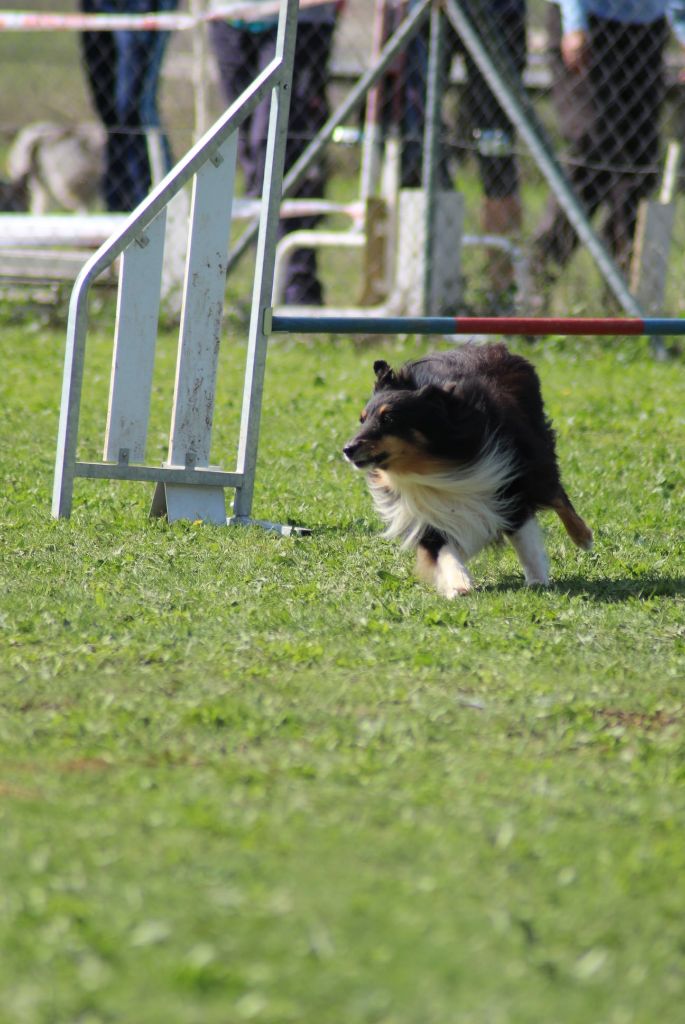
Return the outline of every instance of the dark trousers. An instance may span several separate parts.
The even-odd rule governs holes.
[[[602,233],[608,246],[619,263],[625,268],[630,258],[639,202],[654,189],[658,175],[659,145],[659,121],[665,93],[663,55],[668,35],[665,18],[646,25],[627,25],[591,16],[589,24],[590,65],[582,75],[571,75],[561,62],[559,10],[550,4],[550,38],[555,79],[555,101],[561,127],[569,147],[567,170],[571,183],[588,215],[592,217],[602,204],[606,204],[607,214]],[[556,201],[551,200],[535,240],[536,260],[541,263],[551,260],[563,267],[578,244],[577,236]]]
[[[329,117],[327,96],[328,68],[334,28],[333,23],[316,23],[298,24],[285,163],[287,172]],[[210,22],[210,37],[217,60],[223,94],[227,104],[233,102],[275,57],[276,26],[259,31],[251,31],[221,22]],[[263,188],[270,101],[267,96],[240,129],[238,156],[245,180],[246,195],[260,196]],[[313,249],[299,249],[294,252],[289,262],[286,279],[286,301],[293,303],[321,302],[321,286],[318,280],[316,254]],[[327,176],[325,160],[321,157],[311,168],[295,194],[299,198],[322,198],[325,191]],[[279,228],[281,235],[292,230],[313,228],[319,220],[314,217],[284,218]]]
[[[450,156],[464,156],[464,145],[454,137],[465,132],[469,138],[468,148],[475,148],[484,195],[494,199],[517,194],[519,189],[518,165],[514,152],[515,130],[475,63],[449,24],[446,33],[442,74],[445,83],[455,54],[463,55],[467,76],[466,83],[460,94],[458,126],[456,130],[443,127],[440,165],[438,169],[440,189],[451,187],[448,165]],[[402,71],[404,82],[404,101],[401,118],[403,143],[402,158],[402,183],[407,187],[418,187],[421,183],[426,80],[428,57],[428,37],[426,30],[409,44]],[[527,57],[525,3],[474,4],[466,0],[464,7],[501,70],[513,82],[520,83]],[[492,153],[494,146],[504,152]],[[392,105],[387,115],[392,119]]]
[[[146,129],[161,127],[157,106],[157,90],[162,61],[169,33],[154,31],[125,31],[112,32],[84,32],[81,37],[82,54],[94,106],[107,132],[107,142],[103,190],[107,209],[113,211],[130,211],[148,195],[152,181],[147,145]],[[83,0],[80,8],[86,13],[142,13],[152,10],[168,11],[178,8],[177,0]],[[171,166],[171,156],[168,140],[162,135],[162,146],[167,169]]]

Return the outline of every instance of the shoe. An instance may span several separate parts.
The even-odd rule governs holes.
[[[319,307],[323,305],[323,290],[320,282],[316,279],[311,279],[306,281],[299,279],[290,283],[285,290],[285,302],[287,305],[306,306],[315,306]]]

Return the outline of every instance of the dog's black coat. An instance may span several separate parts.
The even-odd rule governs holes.
[[[507,455],[508,472],[503,472],[494,499],[502,513],[501,533],[513,535],[542,508],[555,509],[575,542],[587,548],[592,534],[574,510],[561,484],[553,428],[545,413],[538,375],[529,360],[510,352],[504,344],[469,345],[408,363],[395,373],[384,360],[374,363],[376,379],[373,395],[362,414],[362,427],[344,449],[346,459],[369,473],[370,484],[391,475],[391,486],[401,493],[403,480],[410,474],[414,484],[423,475],[476,467],[496,448]],[[446,540],[445,532],[428,521],[417,543],[434,556]]]

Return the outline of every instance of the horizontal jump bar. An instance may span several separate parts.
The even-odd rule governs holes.
[[[124,463],[94,463],[76,461],[74,468],[74,476],[95,479],[127,480],[145,482],[158,482],[170,484],[182,484],[229,487],[241,487],[244,482],[244,474],[234,473],[201,467],[192,468],[167,466],[163,467]]]
[[[685,335],[685,318],[568,318],[488,317],[412,317],[300,316],[272,315],[271,328],[272,333],[365,334],[484,334],[542,336],[553,334],[568,335],[625,335],[636,336]]]

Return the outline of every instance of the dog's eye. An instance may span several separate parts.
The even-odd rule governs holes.
[[[389,408],[387,405],[383,405],[379,410],[378,416],[379,422],[383,425],[387,425],[391,423],[393,418]]]
[[[367,417],[367,413],[364,409],[360,415],[359,420],[360,424],[362,424],[366,421]]]

